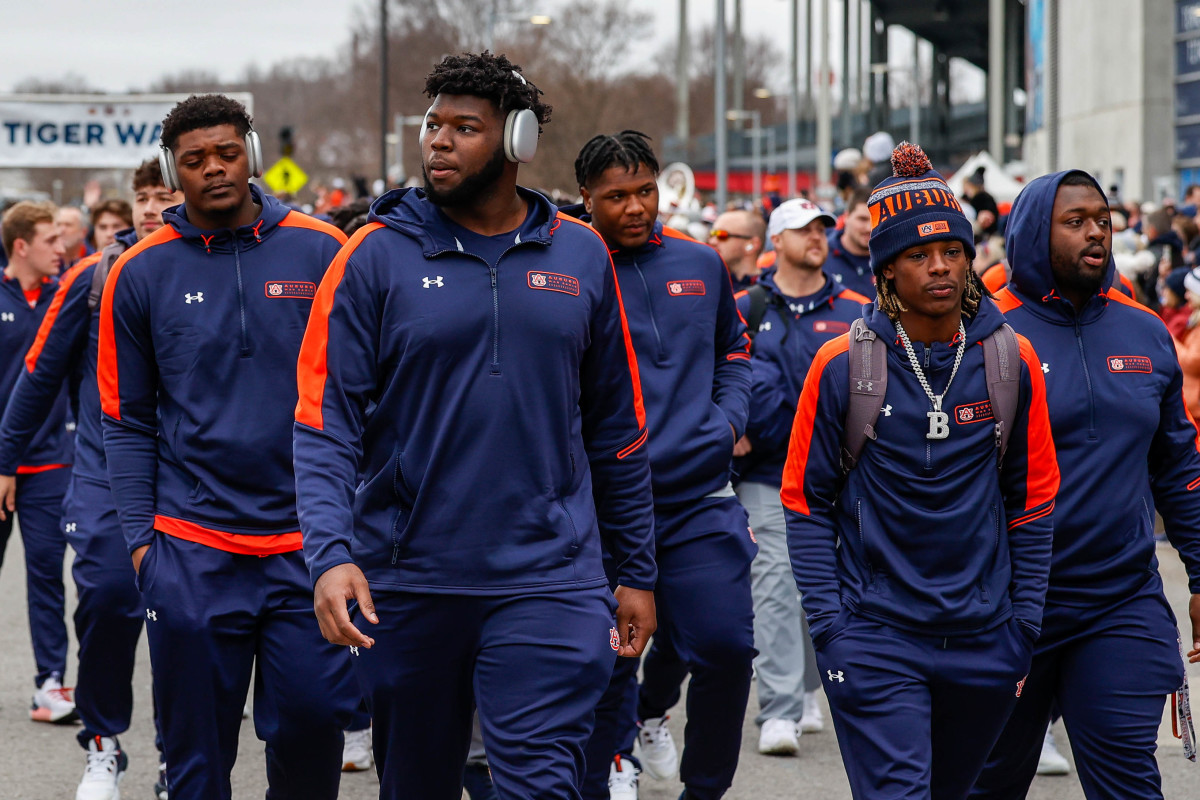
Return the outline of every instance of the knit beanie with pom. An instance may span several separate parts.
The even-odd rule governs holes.
[[[954,195],[921,148],[908,142],[902,142],[892,153],[893,176],[882,181],[872,192],[867,203],[873,224],[869,244],[871,269],[877,275],[905,249],[932,241],[959,240],[971,260],[975,258],[973,229]]]

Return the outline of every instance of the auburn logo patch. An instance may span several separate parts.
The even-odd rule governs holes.
[[[949,222],[942,220],[938,221],[929,222],[918,225],[918,234],[922,237],[950,232]]]
[[[706,294],[705,284],[702,280],[694,279],[680,280],[669,281],[667,284],[668,293],[672,296],[702,296]]]
[[[813,331],[821,333],[826,333],[839,334],[848,332],[850,327],[848,323],[831,320],[819,320],[813,322]]]
[[[580,282],[574,277],[556,273],[530,271],[527,276],[529,288],[559,292],[575,296],[580,296]]]
[[[265,285],[265,296],[269,298],[281,299],[314,299],[317,288],[316,283],[299,281],[268,281]]]
[[[991,420],[994,418],[993,411],[990,401],[983,401],[978,403],[956,406],[954,415],[955,419],[958,424],[969,424],[982,421]]]
[[[1109,371],[1113,373],[1137,373],[1148,374],[1152,373],[1152,362],[1148,357],[1140,356],[1108,356],[1107,361]]]
[[[609,642],[611,649],[615,651],[619,650],[620,642],[618,630],[615,626],[610,629],[610,637]]]

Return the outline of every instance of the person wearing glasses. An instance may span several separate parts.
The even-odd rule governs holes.
[[[766,224],[759,213],[747,210],[736,210],[723,213],[715,221],[708,238],[708,243],[715,248],[724,261],[730,273],[735,293],[747,289],[756,282],[761,271],[756,262],[764,247]]]

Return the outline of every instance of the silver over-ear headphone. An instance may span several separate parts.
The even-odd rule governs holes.
[[[165,145],[161,145],[158,157],[164,185],[171,192],[179,191],[182,187],[178,175],[173,152]],[[253,177],[261,177],[263,170],[263,159],[260,138],[256,131],[250,129],[244,137],[244,142],[248,160],[250,172]]]
[[[536,114],[530,109],[512,110],[506,117],[503,142],[506,157],[510,162],[527,163],[532,160],[536,152],[538,144],[539,125]],[[523,85],[528,85],[527,80],[514,69],[512,73]]]

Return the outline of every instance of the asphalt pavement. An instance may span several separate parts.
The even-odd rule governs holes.
[[[0,800],[73,800],[86,757],[74,738],[79,726],[57,726],[29,721],[28,711],[34,672],[27,625],[22,547],[15,531],[0,576]],[[753,690],[744,728],[741,764],[727,799],[733,800],[764,800],[771,797],[793,800],[849,800],[850,795],[832,727],[827,721],[825,732],[803,735],[799,757],[768,757],[756,753],[757,731],[753,723],[757,707]],[[157,764],[151,717],[149,657],[143,640],[135,676],[135,707],[132,729],[119,738],[131,761],[120,790],[123,800],[151,800]],[[1169,711],[1160,730],[1158,754],[1166,798],[1184,800],[1200,796],[1200,770],[1184,758],[1181,745],[1172,735]],[[255,736],[251,720],[243,723],[238,761],[232,776],[233,798],[264,798],[266,786],[262,743]],[[1168,546],[1160,544],[1159,555],[1169,596],[1178,619],[1186,620],[1187,588],[1180,560]],[[1083,795],[1074,772],[1066,777],[1037,777],[1029,796],[1035,800],[1082,800]],[[340,796],[344,800],[366,800],[377,797],[377,781],[373,772],[344,774]],[[641,800],[676,800],[682,788],[678,782],[642,779]],[[672,714],[669,724],[681,746],[685,715],[682,703]],[[75,643],[72,629],[67,684],[73,686],[76,674]],[[1060,747],[1069,758],[1069,740],[1060,723],[1055,730]],[[68,581],[68,615],[74,611],[74,590],[69,581],[69,551],[64,573]],[[1192,685],[1200,689],[1200,668],[1189,667]]]

